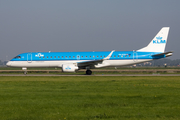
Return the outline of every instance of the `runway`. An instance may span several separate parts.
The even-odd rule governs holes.
[[[87,75],[77,75],[79,74],[75,75],[74,74],[72,75],[71,75],[67,74],[69,75],[65,74],[26,74],[28,75],[20,74],[0,74],[0,76],[60,76],[58,77],[63,76],[90,76],[88,77],[95,76],[180,76],[180,74],[101,74]]]

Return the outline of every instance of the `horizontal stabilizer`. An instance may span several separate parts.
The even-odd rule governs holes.
[[[171,51],[169,52],[168,52],[157,54],[153,55],[151,55],[155,57],[156,56],[160,56],[165,55],[167,57],[172,56],[173,52]]]

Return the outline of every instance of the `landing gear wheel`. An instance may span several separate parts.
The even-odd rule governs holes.
[[[86,75],[91,75],[92,73],[92,71],[91,70],[87,70],[86,73]]]
[[[24,75],[28,74],[27,73],[27,68],[26,67],[22,67],[23,72],[24,70]]]
[[[27,73],[27,71],[24,71],[24,75],[28,74]]]

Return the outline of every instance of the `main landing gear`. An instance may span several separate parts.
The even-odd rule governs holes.
[[[28,74],[27,73],[27,71],[24,71],[24,75]]]
[[[92,73],[92,71],[90,70],[86,70],[86,75],[91,75]]]

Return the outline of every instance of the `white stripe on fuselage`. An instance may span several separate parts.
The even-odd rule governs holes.
[[[81,62],[86,61],[88,60],[75,60],[73,61],[33,61],[29,62],[25,61],[9,61],[9,66],[14,67],[62,67],[63,63],[64,64],[72,63],[70,64]],[[144,62],[151,61],[153,60],[151,59],[133,59],[129,60],[104,60],[103,63],[107,63],[106,64],[106,67],[113,66],[111,67],[121,66],[130,65]],[[98,67],[96,68],[100,68],[101,66],[98,66],[100,67],[96,66]],[[105,66],[103,66],[102,67],[104,67],[105,67]],[[99,64],[100,65],[102,64],[100,64]]]

